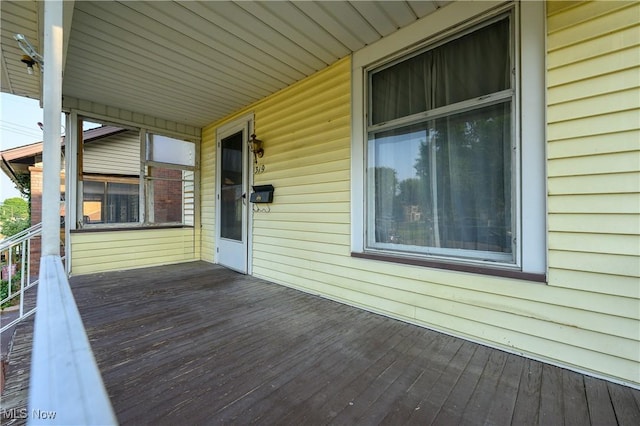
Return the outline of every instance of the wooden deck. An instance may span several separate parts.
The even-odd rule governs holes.
[[[202,424],[209,423],[310,424],[511,424],[574,424],[579,425],[640,424],[640,392],[414,326],[200,262],[170,266],[77,277],[70,281],[116,413],[121,424]]]
[[[556,424],[595,425],[640,425],[640,391],[593,378],[421,328],[247,276],[202,262],[74,277],[70,282],[119,422],[124,425],[161,424],[260,424],[307,425],[332,424],[501,425]]]

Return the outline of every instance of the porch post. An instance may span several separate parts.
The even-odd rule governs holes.
[[[43,154],[42,236],[42,256],[60,255],[60,195],[61,147],[62,78],[63,42],[63,0],[45,0],[44,5],[44,50],[43,105],[44,129]]]

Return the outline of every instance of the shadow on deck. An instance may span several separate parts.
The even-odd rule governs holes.
[[[523,425],[527,424],[640,425],[640,391],[479,345],[237,273],[203,262],[185,264],[73,277],[71,285],[116,415],[121,424],[328,424],[460,424]]]

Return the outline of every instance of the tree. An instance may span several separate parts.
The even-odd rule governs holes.
[[[388,167],[374,167],[375,194],[375,233],[377,242],[389,242],[395,231],[394,210],[396,203],[396,199],[398,188],[398,184],[397,173],[395,169]]]
[[[5,200],[0,206],[0,234],[6,237],[14,235],[29,227],[30,223],[29,205],[24,199],[17,197],[13,197]]]

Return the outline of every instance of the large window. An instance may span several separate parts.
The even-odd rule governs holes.
[[[512,217],[515,210],[512,192],[514,177],[512,164],[514,91],[512,87],[512,47],[511,14],[506,14],[467,33],[390,64],[369,70],[369,112],[367,165],[368,181],[368,246],[375,248],[448,256],[487,259],[512,263],[515,235]]]
[[[353,54],[352,199],[352,252],[354,256],[539,280],[546,274],[544,148],[544,6],[538,2],[507,2],[500,6],[483,2],[453,2],[444,8]]]
[[[195,143],[133,129],[127,129],[111,126],[100,126],[84,131],[80,163],[82,167],[82,197],[81,206],[83,226],[193,225],[195,214],[195,190],[196,148]],[[144,137],[141,145],[141,131]]]
[[[128,225],[140,223],[141,218],[141,211],[139,207],[139,181],[140,163],[139,158],[140,146],[138,130],[128,129],[85,122],[87,129],[83,131],[83,139],[80,147],[79,164],[82,168],[82,200],[81,205],[83,226],[110,226],[124,224]]]
[[[128,223],[137,223],[139,220],[139,183],[134,179],[125,180],[123,179],[104,177],[85,177],[83,188],[83,222],[86,224],[105,224]]]

